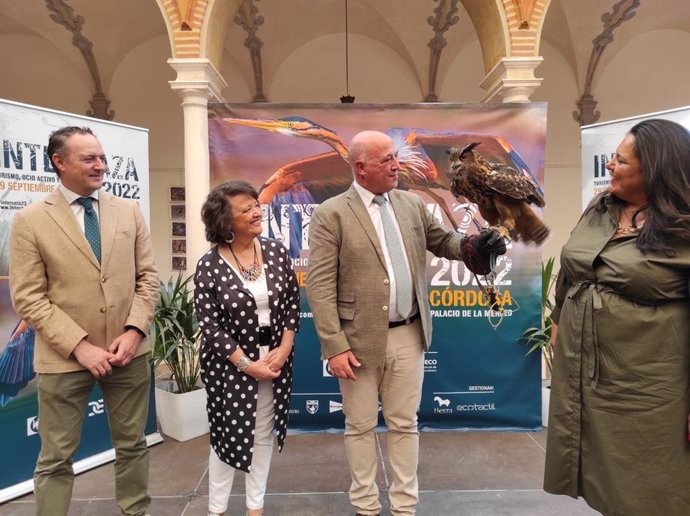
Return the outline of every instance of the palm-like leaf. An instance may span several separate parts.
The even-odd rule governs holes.
[[[553,358],[553,349],[551,345],[552,323],[550,315],[554,305],[551,297],[555,282],[556,277],[553,273],[555,259],[551,257],[544,263],[542,263],[542,283],[541,306],[541,327],[532,327],[525,330],[518,340],[522,340],[528,347],[527,355],[540,348],[550,374],[552,372]]]
[[[171,278],[166,284],[161,281],[159,291],[159,301],[154,314],[151,334],[153,346],[151,357],[155,368],[163,362],[168,366],[180,392],[187,392],[195,389],[200,375],[200,367],[198,350],[199,342],[199,326],[189,288],[191,277],[184,279],[179,274],[175,281]]]

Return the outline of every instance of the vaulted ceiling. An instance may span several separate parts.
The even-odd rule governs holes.
[[[121,0],[115,2],[98,2],[91,0],[0,0],[0,36],[19,34],[41,39],[72,64],[96,94],[99,85],[107,97],[113,75],[127,55],[138,46],[153,38],[168,37],[172,18],[193,24],[195,15],[203,5],[217,4],[215,12],[228,11],[224,26],[213,33],[222,35],[222,42],[203,41],[199,52],[211,55],[213,46],[223,50],[215,59],[220,69],[241,73],[255,96],[256,52],[260,53],[259,77],[266,93],[282,63],[303,46],[328,35],[342,40],[342,49],[330,58],[345,61],[345,0],[244,0],[245,22],[233,21],[233,15],[242,2],[235,0]],[[348,31],[351,38],[361,37],[378,42],[398,56],[409,68],[424,97],[444,77],[454,59],[480,40],[480,45],[488,46],[486,32],[506,30],[480,8],[495,0],[348,0]],[[504,0],[503,4],[514,7],[516,17],[527,17],[537,4],[547,5],[542,27],[531,27],[564,57],[577,80],[580,94],[584,93],[595,39],[607,31],[602,16],[624,3],[634,15],[611,31],[612,40],[599,58],[599,66],[603,66],[632,39],[643,33],[662,29],[690,32],[690,2],[683,0],[556,0],[550,1]],[[434,36],[444,39],[438,50],[437,67],[432,66]],[[484,47],[482,75],[486,73],[490,64]],[[254,37],[254,60],[248,36]],[[229,101],[238,93],[236,89],[228,91]],[[12,79],[6,71],[0,81]],[[22,48],[2,51],[22,53]],[[160,56],[163,60],[173,55],[173,48],[169,54]],[[159,4],[171,12],[162,13]]]

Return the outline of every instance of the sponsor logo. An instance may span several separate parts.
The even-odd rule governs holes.
[[[476,403],[472,404],[462,404],[456,406],[456,410],[460,412],[471,411],[495,411],[495,404],[491,403],[481,404]]]
[[[342,403],[331,400],[329,400],[329,413],[333,413],[335,412],[342,411]]]
[[[605,167],[606,163],[616,154],[601,154],[593,156],[594,160],[594,177],[597,178],[602,177],[600,178],[606,177],[607,173],[607,169]]]
[[[319,407],[319,401],[317,400],[307,400],[306,403],[306,409],[308,413],[313,415],[314,414],[318,411]]]
[[[322,364],[322,376],[325,377],[332,377],[334,376],[330,373],[330,369],[328,365],[328,361],[323,359]]]
[[[96,401],[92,401],[88,403],[89,412],[88,413],[88,417],[96,416],[105,413],[105,407],[103,399],[100,399]]]
[[[433,414],[453,414],[453,410],[450,404],[450,399],[444,398],[436,394],[432,400],[438,405],[433,408]]]
[[[440,396],[436,396],[435,395],[434,400],[438,405],[440,407],[448,407],[450,404],[450,400],[448,399],[441,398]]]
[[[437,352],[427,352],[424,359],[424,373],[436,373],[437,371],[438,360],[437,356]]]
[[[289,409],[289,414],[300,414],[300,410],[298,409]]]
[[[38,432],[38,425],[39,423],[38,416],[32,416],[34,417],[27,418],[26,423],[27,432],[27,436],[36,435]]]

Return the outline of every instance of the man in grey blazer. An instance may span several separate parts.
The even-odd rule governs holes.
[[[39,427],[41,449],[34,474],[34,486],[37,516],[66,516],[69,509],[74,475],[71,463],[79,443],[88,396],[97,381],[102,390],[115,451],[116,498],[122,515],[144,515],[149,508],[148,479],[148,453],[144,433],[148,409],[150,370],[146,354],[150,348],[147,336],[158,297],[158,277],[148,230],[137,204],[100,191],[105,171],[105,156],[100,143],[88,128],[67,127],[55,131],[49,139],[48,154],[60,180],[59,189],[18,212],[14,217],[10,239],[10,289],[14,308],[36,331],[34,366],[38,375]]]
[[[418,498],[418,436],[416,412],[420,403],[423,377],[423,356],[431,341],[432,327],[426,280],[426,251],[451,259],[462,259],[463,236],[440,225],[430,213],[419,196],[396,189],[399,166],[392,140],[381,132],[365,131],[354,136],[349,148],[349,160],[354,176],[353,185],[344,193],[326,201],[315,210],[309,228],[309,265],[306,289],[324,359],[328,359],[331,373],[339,379],[345,417],[345,446],[352,479],[350,499],[358,515],[378,515],[381,509],[375,480],[377,467],[374,435],[380,399],[388,431],[388,448],[392,474],[389,496],[392,515],[415,515]],[[488,232],[480,237],[472,236],[474,247],[486,253],[504,254],[506,245],[496,232]]]

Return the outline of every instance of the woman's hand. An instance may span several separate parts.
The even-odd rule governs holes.
[[[558,330],[558,324],[552,321],[551,332],[549,344],[550,347],[553,348],[555,347],[557,334]]]
[[[244,373],[249,375],[259,381],[271,380],[279,376],[280,371],[273,371],[268,365],[265,360],[260,360],[258,361],[251,361],[249,366],[244,370]]]
[[[287,343],[283,342],[281,345],[267,353],[263,360],[267,363],[268,367],[273,371],[279,373],[286,361],[292,349],[292,343]]]

